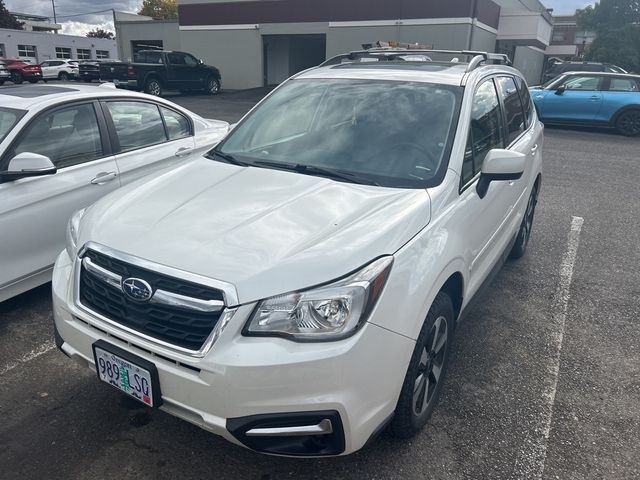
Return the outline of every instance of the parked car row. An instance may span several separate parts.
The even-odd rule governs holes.
[[[173,51],[144,50],[134,54],[134,62],[124,62],[106,59],[81,61],[73,60],[48,60],[37,66],[21,60],[3,60],[10,75],[3,75],[0,69],[0,85],[7,80],[19,85],[25,80],[35,83],[40,80],[81,80],[86,82],[101,81],[111,82],[120,87],[141,91],[159,97],[164,89],[178,90],[185,92],[200,90],[212,95],[220,92],[222,83],[220,71],[216,67],[209,66],[189,53]]]

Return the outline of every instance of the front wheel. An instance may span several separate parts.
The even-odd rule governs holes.
[[[213,77],[209,77],[206,82],[205,89],[206,93],[210,94],[211,95],[219,94],[221,85],[219,80]]]
[[[68,81],[69,79],[69,75],[65,72],[61,72],[58,77],[60,81]]]
[[[429,419],[438,400],[446,373],[449,361],[455,319],[452,301],[446,293],[440,292],[436,297],[428,313],[416,343],[403,384],[393,420],[390,425],[390,433],[399,438],[407,438],[415,434],[422,429]]]
[[[145,85],[145,93],[155,96],[160,96],[162,92],[162,88],[161,84],[159,80],[155,78],[148,79]]]
[[[509,254],[509,258],[514,259],[519,259],[524,255],[530,238],[537,201],[538,188],[534,186],[528,201],[527,208],[516,238],[516,241]]]
[[[29,79],[28,81],[30,82],[28,83],[35,84],[38,82],[38,79]]]
[[[616,128],[619,133],[626,136],[635,136],[640,135],[640,110],[633,109],[622,113],[618,118],[616,122]]]

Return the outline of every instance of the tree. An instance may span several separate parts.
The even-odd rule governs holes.
[[[14,29],[18,30],[22,29],[23,23],[17,20],[6,8],[3,0],[0,0],[0,28]]]
[[[592,31],[596,33],[596,37],[593,43],[587,48],[585,56],[587,60],[612,63],[620,66],[630,71],[640,71],[640,0],[602,0],[594,5],[577,11],[577,17],[578,27],[582,30]]]
[[[177,0],[143,0],[142,7],[138,14],[143,15],[150,16],[156,19],[178,19],[178,11]]]
[[[95,38],[100,38],[109,39],[113,40],[115,37],[113,33],[109,31],[104,30],[100,28],[94,28],[93,30],[89,31],[86,35],[86,37]]]

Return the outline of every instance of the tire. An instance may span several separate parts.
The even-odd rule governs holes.
[[[538,192],[537,186],[534,186],[528,202],[526,211],[516,238],[516,241],[509,254],[508,257],[513,260],[521,258],[525,254],[529,241],[533,224],[535,209],[537,204]]]
[[[13,84],[19,85],[23,83],[23,79],[22,75],[18,72],[12,72],[11,75],[11,80]]]
[[[84,79],[84,82],[88,83],[92,83],[92,79]]]
[[[29,79],[28,82],[32,84],[34,84],[38,83],[38,80],[36,79]]]
[[[619,115],[616,121],[615,126],[619,133],[625,136],[636,136],[640,135],[640,110],[636,109],[632,109],[626,111]]]
[[[446,293],[440,292],[436,297],[428,313],[416,343],[403,384],[394,417],[389,426],[389,433],[398,438],[409,438],[421,430],[428,421],[438,400],[447,371],[453,337],[453,331],[455,320],[453,305],[450,298]],[[435,367],[440,367],[437,375]]]
[[[4,85],[5,81],[6,80],[0,80],[0,86]]]
[[[205,91],[207,94],[214,95],[219,93],[220,91],[221,85],[219,79],[216,78],[212,76],[211,76],[206,80],[205,87]]]
[[[58,79],[62,81],[68,81],[69,79],[69,75],[65,72],[60,72],[58,76]]]
[[[162,90],[162,86],[160,80],[154,77],[152,77],[146,81],[144,90],[147,94],[155,96],[161,96]]]

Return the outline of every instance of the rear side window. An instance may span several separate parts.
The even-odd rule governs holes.
[[[510,77],[498,77],[497,80],[499,90],[504,106],[505,119],[507,128],[507,139],[506,143],[510,144],[520,136],[526,128],[525,123],[525,119],[519,94],[514,80]]]
[[[14,126],[26,112],[25,111],[6,108],[0,107],[0,143],[4,138],[11,130]]]
[[[527,128],[533,124],[534,116],[534,108],[530,93],[528,88],[524,79],[516,76],[517,85],[525,115]]]
[[[169,140],[173,140],[191,136],[189,120],[181,114],[173,110],[164,107],[160,107],[164,119]]]
[[[496,148],[504,148],[505,144],[502,128],[502,116],[497,92],[493,80],[490,79],[481,84],[477,89],[474,95],[472,107],[471,122],[468,142],[463,167],[462,183],[466,184],[477,174],[481,171],[485,157],[490,150]]]
[[[161,143],[166,141],[167,139],[162,119],[157,106],[151,103],[131,101],[111,101],[106,104],[114,124],[121,151],[127,151]]]
[[[636,80],[629,78],[613,78],[610,80],[609,91],[618,92],[639,92],[638,83]]]

